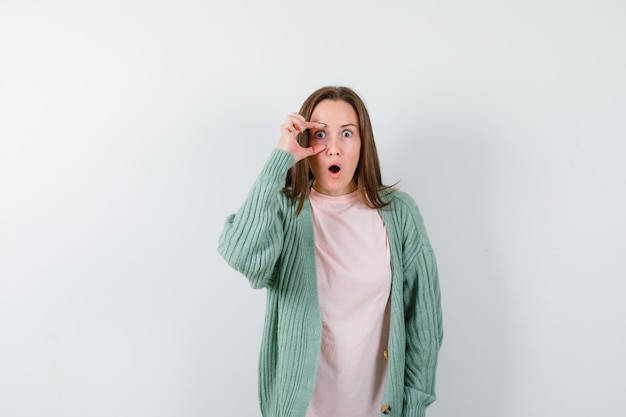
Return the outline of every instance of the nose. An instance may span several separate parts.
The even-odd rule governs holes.
[[[337,138],[333,137],[330,137],[327,144],[327,148],[326,151],[329,156],[339,156],[340,152],[339,151],[339,146]]]

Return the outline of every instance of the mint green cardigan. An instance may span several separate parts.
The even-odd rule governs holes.
[[[314,389],[322,332],[322,325],[318,301],[313,226],[310,205],[307,199],[300,214],[295,216],[295,205],[281,192],[286,172],[296,162],[290,153],[275,148],[239,211],[227,218],[217,250],[231,266],[246,276],[253,288],[266,288],[267,304],[259,363],[259,393],[261,410],[264,417],[304,417]],[[388,346],[388,372],[381,406],[389,406],[391,416],[423,417],[427,406],[435,400],[435,378],[438,354],[443,334],[439,283],[436,262],[419,210],[411,197],[399,190],[388,195],[392,203],[379,211],[385,224],[390,244],[392,275],[390,330]]]

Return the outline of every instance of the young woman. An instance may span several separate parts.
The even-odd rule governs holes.
[[[386,415],[424,417],[426,407],[433,402],[437,361],[442,335],[440,292],[435,257],[417,206],[408,195],[383,184],[369,115],[363,102],[353,90],[345,87],[323,87],[309,96],[298,113],[291,113],[280,127],[281,137],[240,210],[228,217],[217,250],[231,266],[245,275],[253,288],[267,288],[267,305],[259,368],[259,392],[262,414],[266,417],[364,417]]]

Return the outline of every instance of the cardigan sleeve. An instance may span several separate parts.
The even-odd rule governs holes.
[[[404,298],[406,337],[406,346],[404,392],[404,417],[424,417],[426,407],[435,401],[435,384],[438,356],[443,336],[441,299],[436,258],[428,239],[421,215],[413,200],[409,198],[406,202],[409,210],[404,223],[405,238],[403,248]]]
[[[270,285],[275,266],[280,255],[283,242],[282,215],[281,208],[284,197],[281,192],[286,172],[294,163],[294,157],[288,152],[279,149],[275,149],[266,163],[244,202],[238,212],[227,217],[218,245],[218,252],[226,260],[229,265],[246,276],[253,288],[263,288]]]

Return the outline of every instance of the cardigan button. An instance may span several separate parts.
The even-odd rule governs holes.
[[[381,412],[386,415],[389,415],[391,412],[391,408],[389,404],[383,404],[381,407]]]
[[[387,360],[388,360],[388,352],[386,349],[383,353],[384,358]]]

